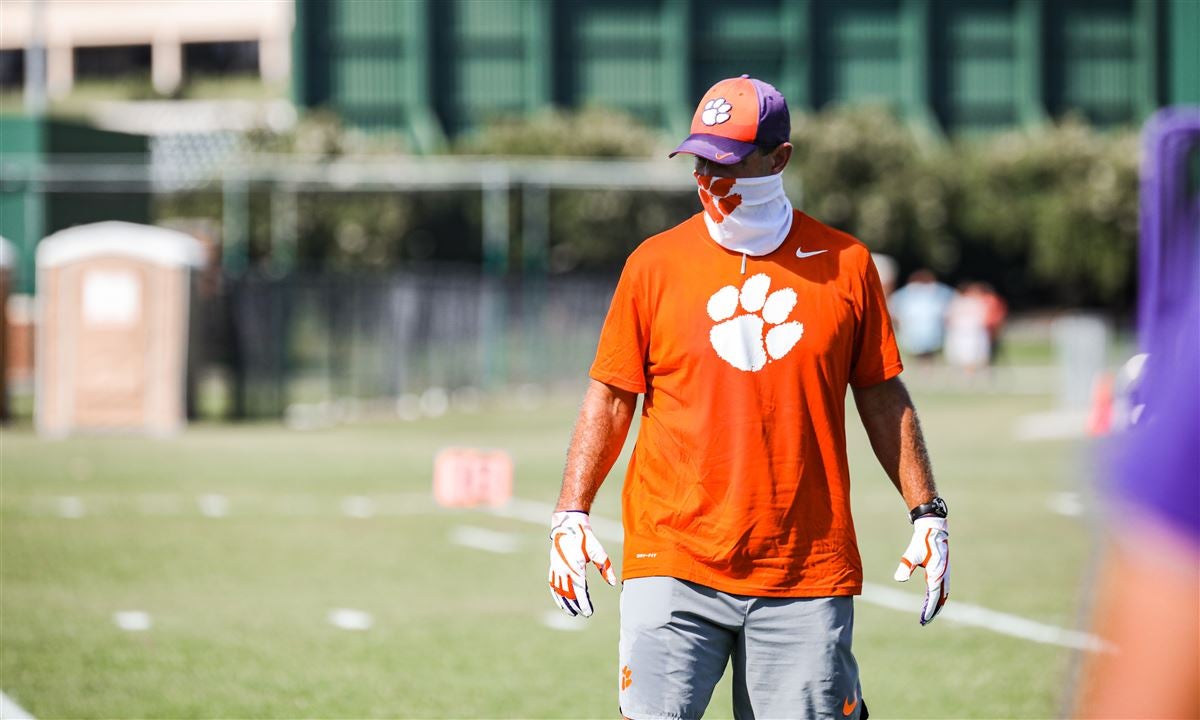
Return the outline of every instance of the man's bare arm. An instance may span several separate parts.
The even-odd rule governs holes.
[[[855,402],[876,457],[910,509],[931,501],[937,493],[927,449],[912,400],[899,377],[872,386],[854,389]]]
[[[562,487],[556,511],[576,510],[589,511],[596,494],[623,447],[636,406],[637,394],[592,379],[586,392],[570,445]]]

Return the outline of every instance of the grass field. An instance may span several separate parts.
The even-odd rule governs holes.
[[[119,437],[42,441],[22,428],[4,430],[0,447],[0,688],[37,717],[616,717],[617,591],[592,581],[597,614],[577,632],[550,628],[542,620],[554,608],[545,587],[546,526],[481,512],[438,509],[429,495],[432,455],[446,444],[506,448],[516,461],[516,497],[552,504],[574,413],[574,400],[558,399],[530,408],[451,414],[421,422],[368,424],[302,433],[272,425],[200,426],[167,441]],[[1083,445],[1060,442],[1018,444],[1010,438],[1017,417],[1050,407],[1048,397],[928,395],[918,399],[942,491],[952,504],[953,602],[971,603],[1064,628],[1076,627],[1091,539],[1087,519],[1056,514],[1047,504],[1053,494],[1081,489]],[[858,602],[856,647],[872,717],[1051,717],[1059,712],[1074,652],[944,620],[919,628],[916,582],[909,613]],[[886,585],[910,533],[900,501],[870,456],[864,434],[856,427],[850,432],[855,514],[868,582]],[[464,527],[508,533],[515,543],[511,554],[491,554],[450,541]],[[365,633],[337,629],[326,620],[334,607],[370,612],[375,624]],[[594,515],[617,519],[622,461],[598,500]],[[126,609],[149,612],[154,625],[146,632],[123,632],[112,618]],[[342,511],[347,496],[371,497],[377,513],[353,518]],[[228,498],[226,517],[202,515],[199,497],[217,494]],[[729,684],[723,680],[708,716],[730,717]]]

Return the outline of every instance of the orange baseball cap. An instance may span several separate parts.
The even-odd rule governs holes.
[[[783,95],[772,85],[745,74],[739,77],[722,80],[711,87],[701,100],[694,115],[689,136],[669,156],[684,153],[696,155],[720,164],[731,165],[740,162],[758,147],[772,148],[790,139],[790,115]]]

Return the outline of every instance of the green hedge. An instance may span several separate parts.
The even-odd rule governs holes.
[[[895,255],[906,270],[925,265],[951,281],[984,280],[994,283],[1015,305],[1094,305],[1125,308],[1132,300],[1137,229],[1138,145],[1136,132],[1098,132],[1071,118],[1055,125],[948,144],[926,142],[880,109],[836,110],[800,120],[792,135],[796,151],[791,170],[804,180],[806,210],[822,220],[852,232],[872,248]]]
[[[685,193],[612,190],[558,190],[550,192],[550,272],[609,271],[620,267],[627,255],[644,239],[670,227],[700,209],[697,196]],[[469,155],[525,157],[647,158],[668,153],[661,136],[629,114],[609,109],[592,107],[575,112],[547,110],[525,118],[502,119],[459,141],[454,152]],[[688,172],[689,165],[680,159],[680,173]]]
[[[795,117],[792,136],[795,153],[786,175],[795,201],[815,218],[853,233],[874,250],[895,255],[905,271],[928,266],[948,281],[985,280],[997,286],[1015,306],[1088,305],[1124,309],[1132,302],[1137,225],[1138,141],[1135,131],[1099,132],[1070,117],[1059,124],[971,140],[945,142],[909,128],[882,108],[854,107]],[[633,244],[699,209],[696,199],[662,195],[616,192],[576,192],[554,204],[553,228],[557,247],[585,266],[618,265]],[[630,118],[596,110],[576,114],[552,113],[500,123],[462,142],[458,150],[475,154],[577,155],[634,157],[666,152],[670,146]]]
[[[961,148],[964,162],[954,164],[960,201],[950,207],[954,230],[962,237],[963,257],[950,271],[984,276],[992,266],[1003,284],[1012,292],[1059,304],[1128,307],[1133,300],[1138,222],[1138,136],[1132,132],[1101,133],[1071,120],[1033,132],[1008,134],[978,145]],[[941,164],[955,163],[941,158]]]
[[[1085,305],[1127,310],[1133,301],[1137,229],[1138,139],[1133,130],[1100,132],[1076,120],[979,139],[948,142],[914,131],[881,108],[857,107],[794,117],[793,138],[795,153],[785,179],[797,204],[814,217],[854,234],[875,250],[896,256],[904,272],[925,266],[951,282],[989,280],[1015,307]],[[480,196],[477,191],[426,193],[307,193],[300,203],[298,251],[301,267],[350,271],[381,269],[420,260],[480,261]],[[571,190],[551,193],[551,272],[617,270],[636,243],[699,210],[698,199],[689,193]],[[626,115],[609,110],[589,109],[571,113],[555,111],[497,122],[459,141],[452,152],[473,155],[520,156],[652,157],[665,154],[678,138],[665,138]],[[329,157],[404,152],[397,139],[343,129],[335,118],[317,114],[286,135],[255,135],[250,141],[257,150]],[[219,214],[219,196],[177,197],[159,200],[160,214]],[[265,257],[269,253],[265,187],[252,199],[252,257]],[[520,191],[514,191],[512,268],[520,267]],[[687,161],[679,160],[681,174],[689,171]]]

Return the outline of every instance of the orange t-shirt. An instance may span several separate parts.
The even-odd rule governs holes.
[[[791,231],[781,247],[766,256],[744,258],[710,240],[700,214],[642,243],[626,262],[602,331],[591,378],[645,396],[640,429],[627,471],[622,500],[625,533],[623,579],[667,575],[735,594],[790,597],[850,595],[861,593],[862,569],[851,515],[845,433],[846,386],[871,386],[898,375],[902,369],[883,292],[867,247],[796,210]]]

